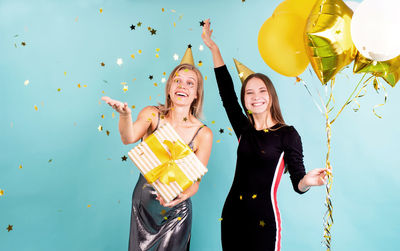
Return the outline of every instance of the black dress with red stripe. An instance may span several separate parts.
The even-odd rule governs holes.
[[[256,130],[245,115],[238,101],[230,74],[225,65],[214,69],[221,98],[230,122],[239,141],[237,152],[237,161],[235,174],[232,186],[224,204],[222,215],[221,228],[222,248],[226,251],[236,250],[267,251],[280,250],[281,224],[280,215],[276,199],[276,193],[285,165],[290,175],[294,190],[299,193],[298,184],[305,174],[303,159],[302,143],[299,135],[293,126],[277,124],[268,130]]]

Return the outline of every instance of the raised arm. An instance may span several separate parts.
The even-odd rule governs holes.
[[[203,30],[202,37],[203,41],[210,50],[212,54],[214,65],[214,69],[218,86],[219,91],[222,101],[230,122],[236,134],[237,138],[239,138],[243,131],[250,125],[248,119],[243,113],[243,111],[239,103],[234,89],[234,85],[231,77],[223,60],[219,49],[217,45],[211,38],[213,32],[210,28],[210,23],[208,18],[203,26]]]
[[[131,144],[136,142],[143,137],[152,123],[156,123],[157,116],[158,110],[154,107],[145,107],[139,114],[135,122],[132,123],[132,119],[131,110],[127,103],[123,103],[117,100],[114,100],[108,97],[102,97],[102,99],[108,104],[116,111],[120,114],[119,124],[119,128],[121,139],[124,144]]]

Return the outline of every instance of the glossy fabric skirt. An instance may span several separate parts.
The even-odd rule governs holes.
[[[156,191],[147,182],[141,174],[134,190],[132,198],[132,206],[131,221],[129,243],[129,251],[185,251],[189,250],[192,219],[192,204],[190,198],[172,208],[163,207],[156,199]]]

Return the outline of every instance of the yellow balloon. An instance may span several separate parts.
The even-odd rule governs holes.
[[[260,30],[258,36],[258,48],[261,56],[266,64],[275,71],[283,75],[290,77],[294,77],[300,75],[306,68],[309,63],[305,50],[303,38],[303,30],[298,28],[297,24],[301,22],[301,18],[295,15],[284,13],[271,17],[265,21]]]
[[[358,53],[355,60],[353,70],[354,73],[371,73],[373,76],[380,77],[386,81],[390,86],[394,87],[396,83],[400,80],[400,55],[390,60],[384,61],[373,61],[364,57],[359,53]]]
[[[306,51],[312,66],[316,74],[322,83],[325,84],[330,80],[344,67],[352,62],[356,55],[357,51],[355,46],[352,41],[350,33],[350,27],[353,11],[341,0],[318,0],[314,6],[308,18],[304,33]]]
[[[275,10],[273,15],[278,15],[281,13],[288,13],[295,14],[304,19],[304,26],[306,23],[306,21],[313,7],[317,0],[287,0],[279,4]]]

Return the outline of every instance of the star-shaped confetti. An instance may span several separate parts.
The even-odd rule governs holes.
[[[126,157],[125,155],[121,157],[122,161],[127,161],[127,155]]]
[[[183,120],[185,122],[188,120],[187,117],[184,117]]]
[[[188,44],[188,48],[192,48],[192,45],[190,44]]]
[[[156,35],[156,31],[158,30],[152,29],[150,30],[151,34],[152,35]]]
[[[103,62],[102,61],[100,65],[103,67],[105,66],[105,63]]]
[[[266,133],[270,131],[268,129],[264,129],[264,133],[265,131]]]
[[[135,26],[132,24],[130,27],[131,30],[135,30]]]
[[[49,158],[48,163],[50,163],[54,160],[50,159]]]
[[[204,50],[204,46],[202,45],[200,45],[199,48],[200,51],[203,51]]]
[[[102,131],[103,129],[103,128],[100,124],[98,127],[98,131]]]
[[[4,190],[0,189],[0,196],[3,196],[4,194]]]
[[[25,87],[26,86],[29,84],[29,80],[25,80],[24,83]]]
[[[205,23],[203,20],[199,22],[201,27],[202,27],[206,24]]]
[[[119,58],[117,59],[117,63],[120,67],[123,63],[123,62],[122,58]]]
[[[224,129],[220,128],[219,131],[220,134],[224,133]]]
[[[141,27],[142,23],[140,22],[138,22],[137,25],[139,27]]]
[[[173,55],[173,59],[176,61],[177,61],[179,57],[176,53]]]
[[[152,80],[153,78],[153,76],[151,75],[149,75],[149,79]]]
[[[8,225],[8,227],[6,228],[8,231],[9,232],[13,230],[13,225]]]

